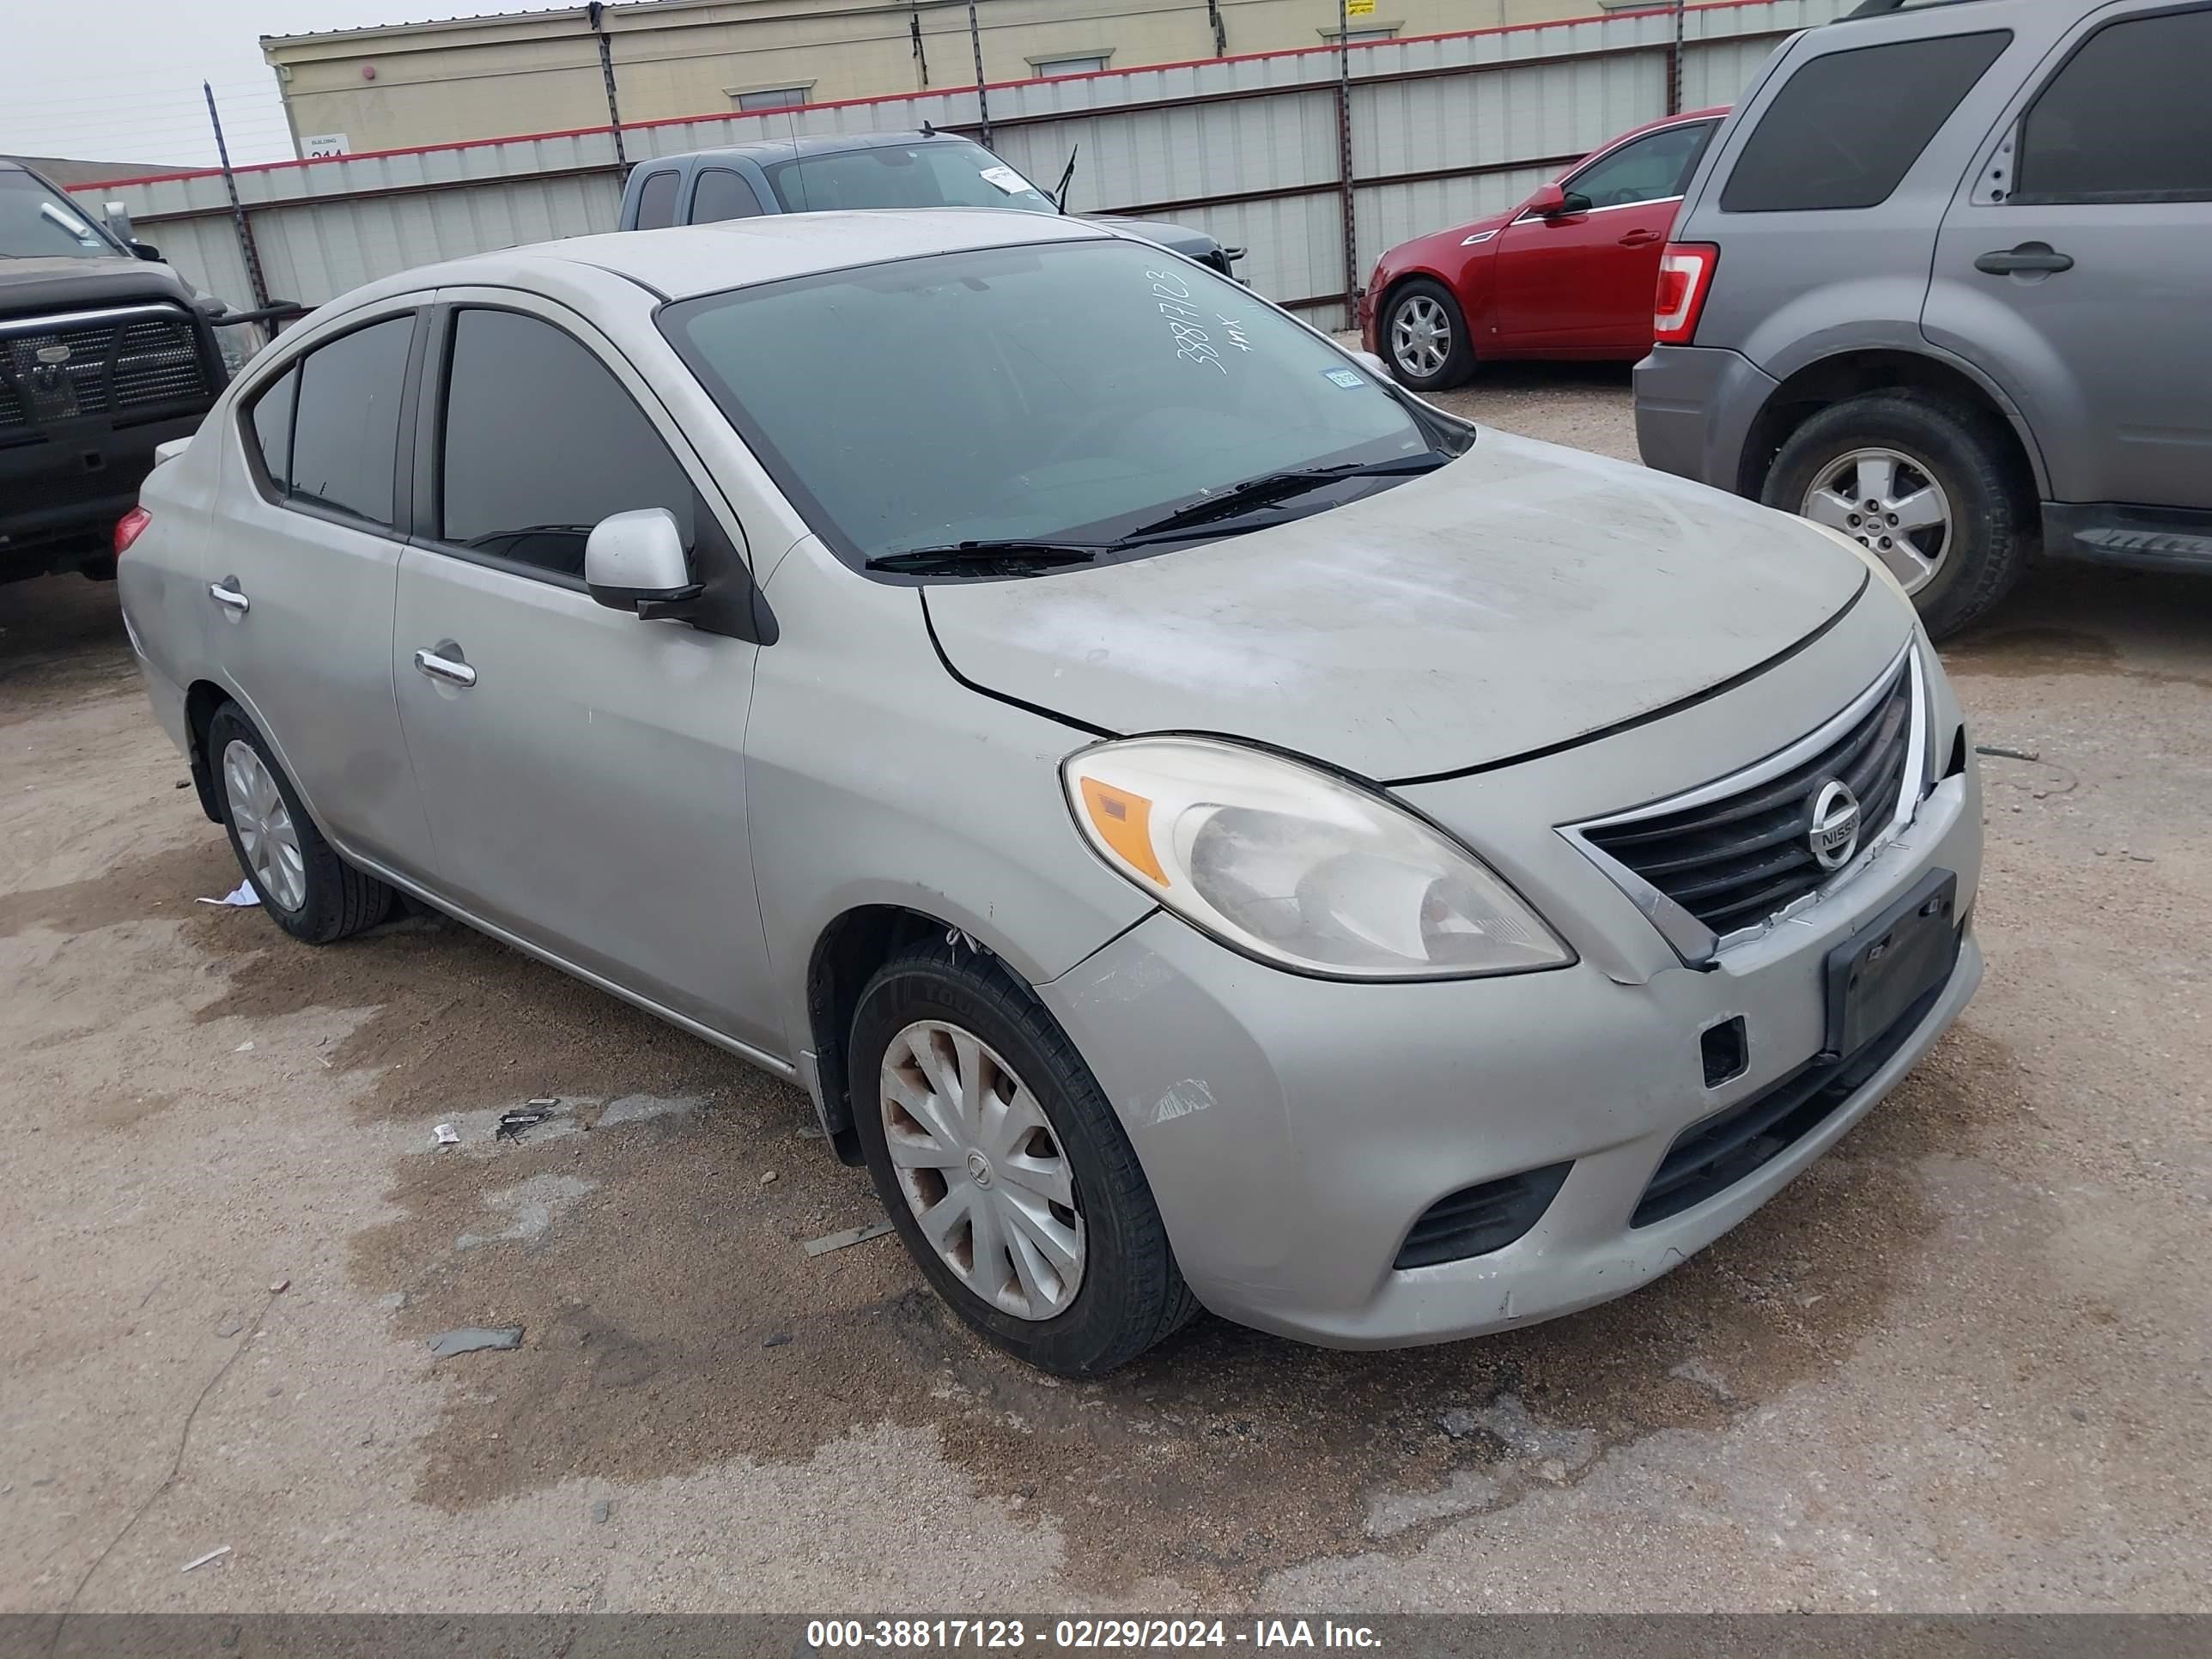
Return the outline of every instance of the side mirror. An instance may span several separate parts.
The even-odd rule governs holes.
[[[1378,355],[1361,349],[1351,351],[1351,356],[1380,381],[1386,382],[1391,378],[1388,365]]]
[[[673,515],[666,508],[654,507],[619,513],[601,520],[588,533],[585,558],[585,577],[589,593],[596,602],[650,619],[676,615],[702,594],[703,586],[692,577],[680,530]]]
[[[133,240],[127,243],[134,255],[140,260],[158,263],[165,262],[162,255],[155,246]]]
[[[1561,186],[1555,183],[1549,183],[1539,187],[1524,205],[1524,212],[1535,217],[1547,218],[1556,216],[1565,211],[1566,195]]]

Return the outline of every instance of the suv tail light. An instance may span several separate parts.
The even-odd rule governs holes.
[[[118,556],[127,551],[149,526],[152,520],[150,513],[142,506],[135,506],[118,520],[113,532],[113,551]]]
[[[1669,243],[1661,258],[1655,299],[1654,334],[1657,343],[1686,344],[1692,343],[1717,262],[1719,249],[1715,245],[1700,243]]]

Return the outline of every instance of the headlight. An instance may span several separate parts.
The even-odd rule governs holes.
[[[1105,743],[1071,756],[1061,769],[1072,812],[1088,842],[1108,863],[1176,915],[1236,949],[1275,964],[1316,975],[1358,980],[1420,979],[1514,973],[1565,965],[1574,956],[1497,874],[1413,814],[1309,766],[1236,744],[1202,738],[1148,738]]]

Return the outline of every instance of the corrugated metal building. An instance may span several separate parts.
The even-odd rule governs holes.
[[[652,121],[974,85],[979,46],[986,81],[1089,72],[1313,46],[1334,40],[1339,26],[1339,0],[977,0],[978,40],[971,44],[967,0],[638,0],[598,9],[582,6],[263,39],[263,53],[276,72],[298,153],[357,152],[605,124],[611,75],[624,121]],[[1587,0],[1363,0],[1347,30],[1352,40],[1386,40],[1573,16],[1601,8]]]
[[[1345,323],[1352,295],[1382,249],[1408,237],[1508,206],[1616,133],[1675,110],[1729,103],[1787,33],[1838,15],[1852,0],[1723,0],[1689,8],[1367,44],[1352,48],[1347,96],[1336,50],[1320,48],[992,87],[990,143],[1012,166],[1049,187],[1074,147],[1082,149],[1070,210],[1176,219],[1249,250],[1240,271],[1259,291],[1326,327]],[[606,128],[238,168],[235,215],[222,173],[204,171],[81,191],[88,205],[118,198],[189,279],[244,307],[272,298],[314,304],[381,275],[478,251],[614,228],[625,169]],[[622,137],[628,161],[761,138],[933,126],[981,136],[978,97],[967,88],[799,109],[625,126]],[[246,263],[250,246],[264,273],[258,294]]]

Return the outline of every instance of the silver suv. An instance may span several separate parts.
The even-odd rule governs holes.
[[[1968,625],[2006,594],[2032,550],[2123,565],[2212,569],[2212,320],[2205,288],[2212,238],[2212,105],[2203,80],[2212,57],[2212,4],[2155,0],[1968,0],[1916,7],[1875,0],[1843,21],[1799,34],[1779,48],[1712,144],[1689,189],[1659,280],[1656,349],[1636,371],[1639,447],[1648,465],[1782,506],[1854,537],[1890,565],[1938,637]]]

